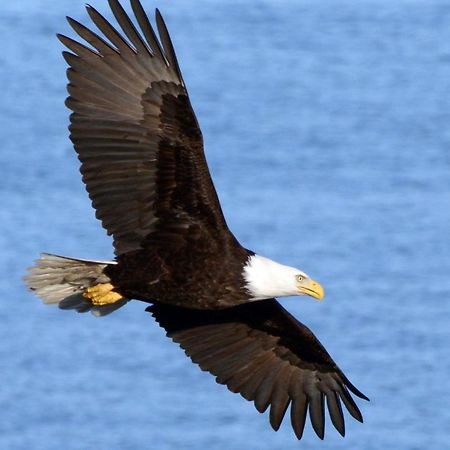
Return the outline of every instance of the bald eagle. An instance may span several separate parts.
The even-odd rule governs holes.
[[[342,403],[355,419],[362,422],[362,416],[351,394],[368,400],[347,378],[311,331],[286,311],[273,297],[305,295],[321,300],[325,292],[320,285],[301,270],[277,263],[242,247],[227,226],[204,156],[202,134],[190,102],[169,34],[161,14],[156,10],[157,37],[139,1],[130,0],[137,25],[133,22],[117,0],[108,0],[121,32],[89,5],[87,11],[101,35],[69,17],[68,22],[84,43],[59,34],[60,41],[70,50],[62,53],[68,65],[68,97],[65,103],[70,110],[70,136],[81,163],[80,171],[97,217],[113,240],[115,259],[111,261],[93,261],[43,254],[25,278],[27,284],[45,303],[80,312],[90,311],[97,316],[107,315],[134,299],[149,303],[147,310],[194,362],[231,390],[254,402],[259,413],[270,407],[270,425],[277,431],[289,406],[292,426],[298,440],[302,435],[308,410],[312,426],[319,437],[324,438],[325,402],[332,422],[341,435],[345,433]]]

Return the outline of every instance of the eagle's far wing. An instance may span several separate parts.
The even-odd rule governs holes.
[[[91,46],[89,47],[63,35],[57,36],[71,52],[62,52],[69,66],[67,71],[69,96],[65,104],[73,111],[71,115],[70,136],[81,162],[81,173],[96,213],[109,235],[113,235],[116,255],[138,249],[147,236],[166,221],[173,223],[193,216],[210,224],[212,229],[228,230],[209,172],[203,150],[202,134],[190,103],[168,32],[160,13],[156,9],[156,20],[160,38],[160,44],[146,15],[138,0],[130,0],[140,31],[135,26],[117,0],[109,0],[110,6],[126,38],[92,7],[87,5],[88,15],[106,39],[101,37],[75,20],[67,18],[74,31]]]
[[[299,440],[302,436],[308,410],[313,429],[323,440],[325,420],[325,402],[332,422],[341,435],[345,434],[344,419],[341,402],[355,419],[362,422],[363,418],[349,391],[361,398],[369,400],[352,385],[311,331],[292,316],[275,300],[271,299],[242,305],[225,310],[203,311],[181,308],[160,304],[151,305],[148,309],[171,338],[183,348],[188,356],[204,370],[214,375],[218,383],[224,384],[233,392],[240,393],[245,399],[254,401],[257,411],[264,412],[270,405],[270,424],[277,431],[290,403],[292,428]]]

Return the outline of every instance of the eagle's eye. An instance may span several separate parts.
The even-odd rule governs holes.
[[[301,275],[297,275],[296,278],[298,282],[299,282],[303,281],[305,277]]]

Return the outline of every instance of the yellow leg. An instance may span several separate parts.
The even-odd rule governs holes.
[[[111,283],[101,283],[88,288],[87,288],[83,294],[83,296],[91,301],[93,305],[100,306],[114,303],[124,298],[118,293],[113,291],[114,287]]]

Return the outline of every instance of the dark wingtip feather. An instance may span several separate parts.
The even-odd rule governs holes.
[[[69,25],[73,27],[73,25],[82,25],[81,23],[69,16],[66,16],[66,19],[69,24]]]
[[[93,21],[96,16],[102,18],[106,21],[103,16],[96,8],[89,4],[86,4],[85,7],[89,15]]]
[[[72,66],[72,63],[78,58],[79,58],[78,56],[66,50],[63,50],[62,52],[62,56],[69,66]]]
[[[344,437],[345,435],[345,425],[344,418],[340,401],[338,395],[335,391],[331,391],[326,394],[327,406],[330,418],[334,426],[339,433]]]
[[[338,393],[341,399],[344,403],[347,409],[352,416],[353,417],[360,422],[363,423],[363,416],[355,402],[349,393],[345,386],[342,386],[342,390]]]
[[[322,440],[324,439],[325,431],[325,422],[324,399],[324,394],[320,392],[320,395],[315,395],[310,398],[309,409],[310,420],[313,428],[319,438]]]
[[[65,16],[66,20],[71,27],[73,27],[73,25],[71,24],[75,23],[79,23],[76,20],[69,16]]]
[[[75,19],[69,16],[66,16],[66,19],[71,28],[74,29],[76,32],[78,28],[79,29],[86,28],[85,26]]]
[[[276,399],[272,401],[270,410],[269,419],[271,425],[274,431],[278,431],[281,425],[283,419],[288,408],[290,401],[282,399]]]
[[[263,398],[261,394],[258,396],[259,391],[257,394],[255,398],[254,403],[256,410],[260,413],[264,413],[268,407],[269,405],[269,401],[267,398]]]
[[[118,0],[108,0],[108,3],[115,18],[120,27],[130,41],[134,45],[136,52],[143,52],[151,54],[150,50],[144,41],[127,13]]]
[[[169,62],[173,69],[176,73],[182,85],[185,86],[174,48],[171,38],[164,20],[158,8],[156,8],[155,12],[157,28],[159,33],[161,42],[164,49],[165,54]]]
[[[370,401],[370,399],[355,387],[354,387],[351,383],[346,385],[351,392],[358,397],[364,400],[369,401]]]
[[[350,383],[348,383],[347,386],[352,393],[363,400],[369,401],[371,400],[354,386]]]
[[[170,65],[169,64],[151,24],[139,0],[130,0],[131,5],[132,9],[147,42],[150,48],[154,54],[159,56],[166,65]]]
[[[308,406],[308,401],[306,396],[303,393],[299,396],[293,397],[291,405],[291,421],[292,427],[297,438],[299,440],[302,438],[304,430],[305,425]]]
[[[370,399],[355,387],[346,376],[342,373],[341,374],[346,386],[352,393],[358,397],[367,401],[370,401]]]

